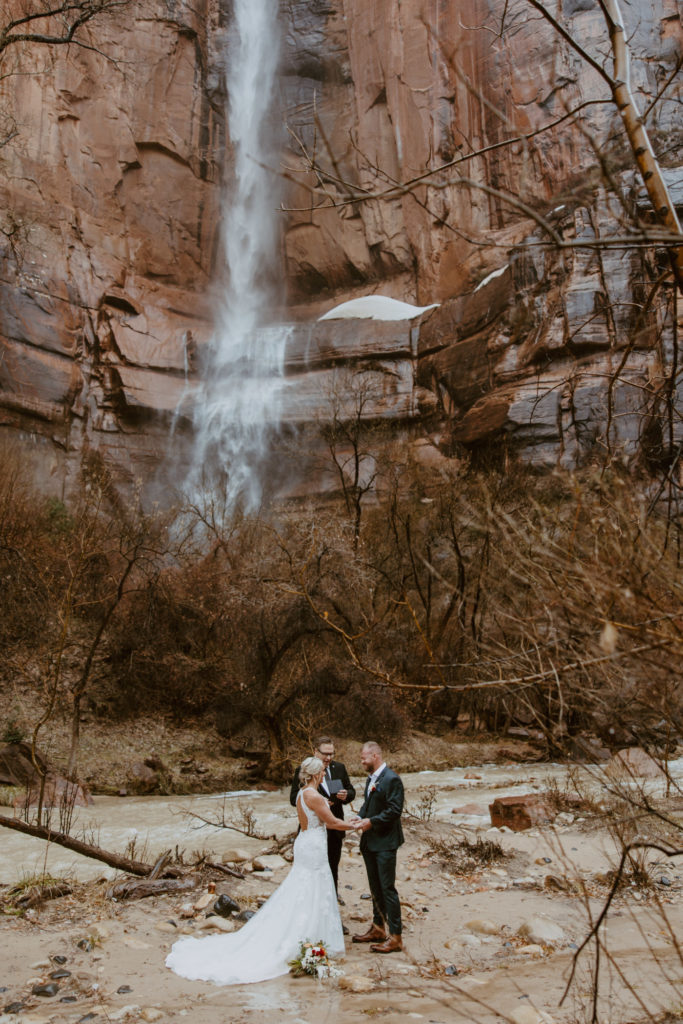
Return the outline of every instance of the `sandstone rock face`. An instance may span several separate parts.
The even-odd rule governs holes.
[[[408,440],[420,431],[424,456],[449,457],[455,450],[493,443],[542,465],[574,465],[597,450],[665,465],[683,434],[680,416],[668,427],[671,402],[683,404],[683,385],[670,381],[674,340],[668,292],[645,301],[659,269],[649,250],[574,248],[628,228],[599,171],[599,151],[623,200],[647,216],[647,206],[611,103],[588,106],[581,130],[570,125],[521,140],[565,113],[565,98],[575,105],[607,97],[599,76],[521,1],[443,0],[285,0],[280,7],[284,39],[281,87],[283,156],[298,181],[283,184],[282,242],[288,299],[272,316],[295,323],[286,354],[285,424],[314,429],[357,371],[373,383],[364,418],[390,420]],[[37,472],[61,490],[85,451],[100,452],[121,479],[146,478],[166,456],[187,457],[188,418],[220,288],[221,184],[232,169],[224,87],[231,0],[143,0],[90,23],[85,47],[16,47],[3,54],[0,106],[7,116],[0,156],[0,426],[30,441]],[[633,54],[634,88],[646,106],[672,72],[683,41],[677,0],[644,0],[624,13]],[[378,292],[437,309],[410,323],[315,322],[320,314],[345,299]],[[678,107],[664,97],[647,120],[656,148],[667,151],[667,178],[675,201],[682,202]],[[588,1],[562,6],[571,31],[595,54],[606,37],[598,3]],[[446,164],[449,168],[410,194],[346,203],[347,182],[375,194]],[[539,217],[553,230],[564,248],[548,248]],[[505,12],[510,30],[497,40],[489,30]],[[20,0],[8,0],[3,18],[20,11]]]

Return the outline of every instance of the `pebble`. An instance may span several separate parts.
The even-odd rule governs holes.
[[[51,962],[48,960],[43,960],[36,962],[30,966],[30,970],[40,970],[45,969],[51,966]]]
[[[65,955],[55,955],[51,957],[53,962],[59,965],[62,965],[66,963],[68,959]]]
[[[111,1021],[118,1021],[123,1020],[127,1017],[137,1017],[140,1013],[140,1006],[136,1005],[127,1005],[114,1011],[108,1011],[108,1019]]]
[[[46,984],[34,985],[31,990],[33,995],[44,997],[53,997],[59,992],[59,985],[55,982],[51,982]]]
[[[368,993],[373,991],[376,987],[375,982],[371,979],[366,977],[352,976],[344,976],[338,979],[338,987],[345,991],[355,993]]]
[[[229,896],[226,894],[221,894],[213,905],[213,910],[215,914],[223,917],[227,917],[232,913],[239,913],[240,909],[239,905]]]
[[[68,995],[60,998],[60,1003],[74,1003],[78,1001],[78,997],[72,995]]]
[[[223,864],[231,864],[229,863],[239,864],[250,860],[250,855],[241,849],[227,849],[222,855],[221,860]]]
[[[193,906],[196,911],[200,911],[206,909],[211,903],[215,901],[216,897],[214,892],[210,892],[202,895],[193,905]]]
[[[177,925],[173,924],[168,921],[164,921],[155,923],[155,929],[161,932],[174,933],[177,929]]]
[[[499,933],[500,927],[492,921],[484,919],[474,919],[467,922],[466,925],[472,932],[489,935],[494,935]]]
[[[24,1004],[21,1002],[13,1002],[4,1006],[4,1013],[11,1015],[19,1013],[24,1008]]]
[[[544,953],[543,947],[538,944],[529,944],[520,948],[519,952],[526,955],[537,956],[542,956]]]
[[[522,924],[518,929],[518,934],[528,939],[532,944],[547,945],[552,945],[560,942],[565,938],[565,934],[562,928],[554,922],[538,916],[530,919]]]
[[[154,1007],[145,1007],[140,1011],[140,1015],[143,1020],[151,1024],[161,1019],[164,1015],[162,1011]]]
[[[505,1018],[513,1024],[554,1024],[553,1018],[548,1014],[528,1004],[524,1004],[513,1009]]]
[[[120,986],[116,989],[117,994],[126,994],[132,992],[131,986],[125,984]]]
[[[216,915],[199,921],[197,927],[200,929],[213,929],[225,932],[231,932],[235,930],[235,925],[231,920],[227,920],[221,917]]]
[[[52,971],[49,975],[50,978],[56,980],[63,979],[71,976],[71,972],[65,969],[57,969],[59,970]]]

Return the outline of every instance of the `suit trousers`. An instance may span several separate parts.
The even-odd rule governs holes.
[[[366,849],[362,851],[373,901],[373,922],[380,927],[386,927],[391,935],[400,935],[402,931],[400,901],[395,885],[396,863],[396,849],[373,851]]]
[[[328,860],[334,883],[335,891],[338,891],[338,871],[341,855],[343,842],[345,833],[340,830],[328,829],[327,832],[327,844]]]

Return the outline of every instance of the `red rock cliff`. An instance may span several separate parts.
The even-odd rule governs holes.
[[[373,291],[440,308],[387,350],[387,331],[364,323],[358,331],[326,327],[318,356],[302,366],[298,329],[289,363],[302,385],[302,420],[319,415],[322,403],[315,375],[331,362],[377,357],[400,381],[396,418],[409,433],[427,433],[443,452],[503,435],[537,462],[576,461],[597,446],[635,456],[647,440],[655,457],[663,457],[660,391],[671,392],[672,328],[666,292],[644,311],[643,299],[659,271],[650,249],[545,249],[539,215],[568,243],[619,229],[626,218],[617,201],[648,216],[617,114],[611,103],[587,105],[582,126],[566,120],[547,133],[524,139],[574,106],[606,98],[598,76],[523,0],[401,0],[289,0],[282,5],[284,44],[282,90],[284,163],[293,171],[285,186],[282,236],[289,301],[282,318],[309,322],[338,301]],[[211,331],[212,292],[217,286],[221,180],[229,171],[224,88],[225,41],[232,15],[229,0],[167,3],[144,0],[87,25],[84,47],[17,47],[3,55],[0,102],[6,115],[1,161],[2,221],[0,264],[0,423],[37,441],[42,470],[67,476],[84,447],[99,449],[120,472],[133,477],[146,473],[166,447],[169,421],[193,371],[193,360]],[[676,0],[644,0],[629,15],[635,86],[644,109],[673,74],[683,38]],[[681,199],[680,85],[675,76],[647,119],[674,192]],[[562,0],[564,23],[592,54],[605,49],[605,26],[596,0]],[[399,198],[360,200],[347,183],[375,194],[444,164],[450,169]]]

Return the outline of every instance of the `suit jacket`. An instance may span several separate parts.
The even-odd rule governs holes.
[[[391,769],[387,767],[378,778],[374,790],[370,793],[369,780],[366,782],[364,802],[359,812],[360,818],[369,818],[372,824],[371,828],[361,834],[361,849],[375,852],[391,850],[396,850],[404,841],[401,823],[401,816],[404,800],[404,790],[401,778]]]
[[[332,798],[331,809],[334,816],[340,819],[344,819],[343,804],[348,804],[355,798],[356,792],[350,780],[344,764],[332,761],[329,766],[331,778],[341,780],[343,790],[347,790],[347,796],[343,802],[336,798]],[[295,807],[299,787],[299,766],[294,774],[290,792],[290,804]],[[330,798],[321,785],[317,791],[327,799]]]

